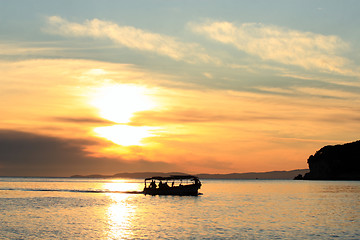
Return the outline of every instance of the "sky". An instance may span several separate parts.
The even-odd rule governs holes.
[[[113,174],[121,172],[157,171],[161,172],[212,173],[257,172],[302,169],[308,168],[307,158],[325,145],[341,144],[358,140],[360,131],[360,34],[360,1],[318,0],[305,1],[285,0],[253,0],[249,1],[229,0],[146,0],[141,1],[91,0],[64,1],[42,0],[0,0],[0,176],[70,176],[76,174]]]

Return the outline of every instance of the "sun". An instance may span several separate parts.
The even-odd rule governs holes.
[[[97,136],[105,138],[116,144],[124,146],[143,145],[144,143],[144,139],[155,135],[154,132],[157,128],[144,126],[131,126],[127,125],[136,112],[150,110],[156,107],[155,102],[150,98],[151,91],[148,89],[142,86],[126,84],[113,84],[111,85],[103,86],[97,89],[90,103],[98,109],[100,117],[118,123],[117,125],[100,127],[95,128],[94,131]]]
[[[120,84],[114,84],[112,85],[104,86],[100,88],[96,91],[95,95],[92,101],[92,105],[99,109],[99,112],[101,117],[117,123],[128,123],[135,112],[149,110],[155,107],[155,102],[148,96],[150,90],[144,87],[136,85]]]

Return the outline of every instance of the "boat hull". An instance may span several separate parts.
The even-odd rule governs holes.
[[[189,196],[197,196],[199,195],[198,190],[200,188],[199,184],[195,184],[191,185],[181,186],[174,187],[170,187],[161,189],[157,188],[145,188],[143,192],[145,193],[143,194],[156,195],[170,195]]]

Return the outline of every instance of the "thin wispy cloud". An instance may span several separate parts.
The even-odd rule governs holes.
[[[56,48],[41,46],[43,47],[32,46],[29,44],[31,46],[27,46],[24,44],[18,43],[0,42],[0,56],[12,56],[29,55],[44,54],[48,54],[57,50]]]
[[[109,39],[120,46],[138,50],[152,52],[169,57],[175,60],[193,63],[202,62],[200,63],[217,62],[219,61],[206,54],[204,49],[196,43],[188,43],[182,42],[173,37],[144,30],[130,26],[122,26],[109,21],[104,21],[97,19],[87,20],[82,23],[70,22],[58,16],[52,16],[47,18],[49,26],[46,30],[49,33],[59,35],[75,37],[88,37]]]
[[[312,69],[329,72],[352,75],[352,71],[345,67],[349,64],[349,60],[341,56],[341,53],[349,48],[348,44],[339,37],[332,35],[328,36],[310,32],[306,32],[283,28],[278,26],[255,23],[246,23],[238,25],[230,22],[225,22],[209,21],[202,23],[189,23],[190,29],[194,32],[205,36],[213,40],[226,44],[232,45],[239,50],[251,55],[256,56],[264,60],[268,60],[284,64],[298,66],[307,69]]]

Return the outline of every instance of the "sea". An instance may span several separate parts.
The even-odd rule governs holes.
[[[360,181],[306,181],[284,180],[202,180],[201,196],[153,196],[141,194],[143,187],[143,179],[92,179],[58,178],[16,178],[2,177],[0,181],[0,239],[302,239],[360,239]]]

